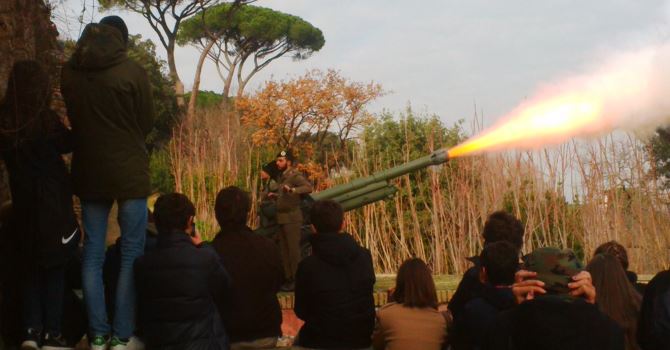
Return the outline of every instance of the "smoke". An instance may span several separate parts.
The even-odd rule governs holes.
[[[449,151],[451,156],[458,156],[476,152],[511,149],[524,149],[535,148],[564,142],[574,137],[588,137],[597,136],[618,129],[629,131],[640,131],[652,129],[670,122],[670,45],[664,44],[618,53],[610,56],[597,67],[589,72],[559,80],[540,89],[528,100],[522,103],[501,119],[497,124],[471,139]]]

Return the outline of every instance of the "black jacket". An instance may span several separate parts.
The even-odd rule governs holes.
[[[624,334],[621,328],[612,320],[598,310],[597,306],[587,303],[582,299],[554,296],[540,296],[533,300],[525,302],[499,315],[487,336],[483,349],[500,350],[534,350],[538,349],[549,350],[624,350]]]
[[[369,347],[374,326],[375,314],[373,292],[375,277],[370,252],[358,245],[350,235],[335,233],[318,233],[311,236],[313,254],[300,262],[296,275],[295,298],[295,311],[297,316],[305,322],[298,335],[299,345],[310,348],[351,349]]]
[[[640,320],[638,328],[638,341],[642,349],[647,350],[653,350],[670,349],[670,271],[662,271],[653,278],[646,287],[642,303],[640,315]]]
[[[224,227],[211,244],[219,254],[226,270],[230,275],[232,281],[231,285],[230,296],[220,308],[226,330],[232,343],[271,337],[281,337],[282,312],[277,297],[280,288],[284,280],[284,276],[278,247],[271,239],[253,233],[246,225]]]
[[[479,297],[482,293],[485,287],[485,285],[480,282],[479,276],[480,266],[478,257],[472,257],[467,259],[475,264],[471,267],[464,273],[464,274],[457,288],[449,302],[448,307],[454,317],[455,318],[459,317],[462,313],[467,303],[473,299]]]
[[[145,70],[138,64],[127,57],[126,46],[118,30],[103,24],[92,23],[86,26],[72,57],[62,68],[61,89],[73,129],[74,143],[72,170],[75,194],[84,199],[122,199],[146,197],[150,193],[149,158],[145,143],[146,136],[152,131],[154,115],[151,87]]]
[[[186,350],[212,350],[229,349],[228,340],[216,306],[215,297],[222,296],[229,285],[229,278],[221,264],[218,256],[211,246],[203,246],[199,248],[193,245],[189,236],[182,232],[160,233],[156,249],[137,259],[135,265],[135,275],[138,297],[138,312],[139,326],[142,330],[147,349]]]
[[[71,181],[68,171],[61,155],[72,151],[70,131],[60,123],[56,123],[53,130],[49,131],[44,135],[18,141],[5,139],[0,134],[0,150],[9,174],[13,210],[12,217],[14,227],[20,228],[15,238],[19,240],[20,260],[16,265],[23,268],[38,266],[51,267],[64,264],[69,260],[79,240],[78,228],[73,209]]]
[[[463,316],[465,307],[467,303],[476,298],[481,296],[486,286],[480,282],[479,275],[480,268],[478,255],[467,259],[475,264],[465,272],[454,294],[448,303],[448,308],[452,315],[454,327],[450,327],[447,342],[456,349],[460,349],[464,347],[468,340],[464,338],[465,334],[461,327],[464,323]]]
[[[483,290],[480,296],[469,301],[465,306],[463,310],[462,316],[459,320],[454,322],[453,329],[453,333],[461,340],[457,343],[453,343],[454,350],[460,350],[481,349],[484,337],[490,330],[500,312],[510,309],[515,305],[514,297],[510,288],[498,288],[490,286],[486,286]]]

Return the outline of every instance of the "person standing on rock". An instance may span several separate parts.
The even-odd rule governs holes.
[[[139,64],[127,57],[128,30],[123,20],[117,16],[107,16],[98,23],[88,24],[78,42],[73,57],[63,66],[61,88],[71,122],[74,139],[72,170],[74,192],[81,199],[83,224],[85,232],[82,268],[83,290],[89,321],[89,338],[93,350],[110,348],[116,350],[125,349],[135,327],[135,289],[133,273],[133,264],[137,257],[143,254],[147,221],[147,197],[150,193],[149,160],[145,139],[153,127],[154,111],[151,89],[147,74]],[[108,216],[115,200],[118,205],[118,220],[121,231],[121,264],[116,294],[114,319],[108,322],[105,305],[102,271],[104,261]]]
[[[300,258],[300,247],[301,229],[303,221],[303,215],[300,207],[301,203],[301,195],[311,193],[313,188],[310,182],[293,166],[295,159],[290,150],[284,150],[278,153],[276,160],[277,167],[281,172],[279,179],[279,189],[277,194],[271,192],[267,195],[271,198],[276,196],[277,222],[280,226],[279,239],[280,248],[286,283],[282,288],[283,291],[292,291],[295,285],[294,280]]]

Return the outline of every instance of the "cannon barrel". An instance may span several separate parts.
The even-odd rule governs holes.
[[[395,186],[389,185],[380,188],[349,199],[340,201],[336,199],[333,199],[339,202],[345,212],[359,208],[371,203],[382,200],[392,198],[398,190]]]
[[[427,156],[420,158],[414,160],[374,174],[369,176],[353,180],[347,183],[338,185],[317,193],[310,195],[315,200],[335,199],[348,193],[359,190],[376,183],[380,183],[412,172],[433,165],[438,165],[447,162],[449,159],[448,153],[446,149],[440,149]]]
[[[331,199],[339,203],[341,203],[348,200],[388,186],[390,184],[386,181],[382,181],[373,183],[360,189],[345,193],[332,198]]]

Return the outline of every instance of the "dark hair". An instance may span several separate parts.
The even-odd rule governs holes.
[[[482,267],[486,269],[488,282],[493,285],[511,285],[514,281],[514,276],[519,266],[519,262],[518,249],[510,243],[505,241],[500,241],[486,245],[480,255],[480,263]]]
[[[245,224],[251,207],[251,202],[248,193],[237,187],[233,186],[229,186],[221,190],[217,195],[215,205],[215,213],[217,221],[221,227],[232,224]]]
[[[281,174],[281,172],[277,166],[276,161],[277,160],[269,162],[262,167],[262,171],[263,171],[268,174],[269,178],[273,180],[278,181],[279,177]]]
[[[393,300],[404,305],[404,306],[422,308],[426,307],[437,308],[437,295],[435,285],[430,270],[423,260],[416,258],[405,260],[399,269],[396,278],[396,287],[393,296]]]
[[[598,299],[597,306],[601,311],[612,319],[624,330],[626,339],[626,349],[637,349],[636,343],[637,323],[640,310],[642,297],[635,289],[628,279],[624,270],[617,257],[609,254],[598,254],[591,261],[585,269],[591,273],[593,284],[598,294]]]
[[[16,61],[11,70],[4,99],[0,103],[0,141],[6,139],[16,143],[23,139],[32,139],[44,136],[53,128],[58,120],[57,116],[50,108],[52,93],[49,75],[38,62],[30,60]]]
[[[157,200],[154,206],[154,218],[157,229],[159,233],[169,233],[176,230],[183,230],[187,228],[189,218],[195,215],[195,209],[193,204],[185,195],[178,193],[171,193],[169,194],[161,195]]]
[[[609,254],[615,257],[621,264],[624,270],[627,270],[629,266],[628,254],[624,246],[620,244],[617,241],[614,240],[604,243],[597,247],[594,253],[594,257],[599,254]]]
[[[118,30],[121,34],[122,38],[127,45],[128,41],[128,29],[126,24],[121,17],[114,15],[110,15],[112,16],[107,16],[101,19],[99,23],[107,25],[113,27]]]
[[[337,232],[341,229],[344,215],[344,212],[340,204],[332,200],[321,200],[313,203],[310,213],[310,220],[318,233],[333,232]]]
[[[499,241],[506,241],[510,243],[520,250],[523,244],[524,227],[520,220],[505,211],[496,211],[489,216],[484,226],[482,235],[485,241],[485,245]]]

